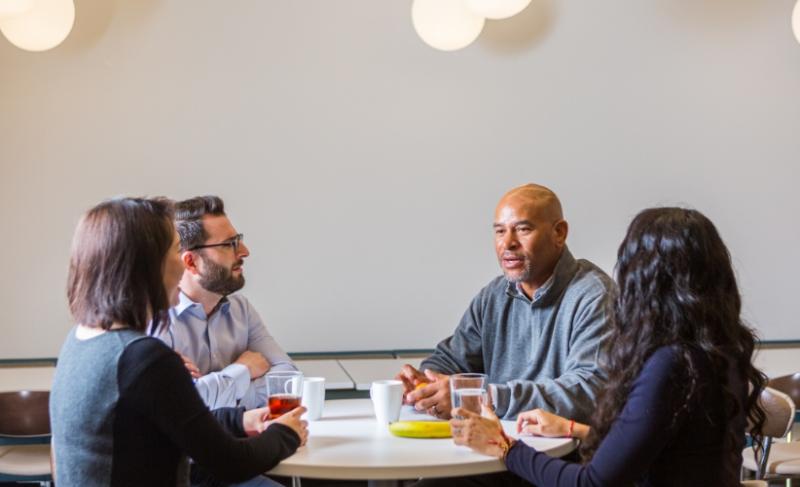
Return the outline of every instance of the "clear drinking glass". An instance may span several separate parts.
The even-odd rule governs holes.
[[[487,390],[487,378],[485,374],[475,373],[452,374],[449,380],[451,392],[451,400],[453,409],[460,407],[480,415],[482,404],[490,405],[490,399]]]
[[[303,374],[298,371],[281,371],[279,372],[270,372],[265,375],[267,394],[267,404],[270,410],[269,419],[274,419],[300,406],[301,402],[303,387]]]

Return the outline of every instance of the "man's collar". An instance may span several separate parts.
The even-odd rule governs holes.
[[[174,308],[176,315],[180,316],[185,310],[194,305],[200,305],[192,301],[183,291],[179,291],[179,297],[178,304]]]
[[[543,305],[549,302],[551,297],[560,295],[562,291],[568,284],[574,276],[577,268],[577,262],[566,245],[555,267],[553,272],[543,285],[538,288],[530,300],[533,305]],[[528,298],[520,288],[520,284],[508,281],[506,292],[509,296]]]
[[[174,308],[176,315],[179,316],[186,310],[195,307],[204,314],[202,304],[192,301],[183,291],[179,291],[179,302]],[[227,297],[223,297],[217,306],[216,309],[221,312],[227,311],[230,305],[230,303]]]

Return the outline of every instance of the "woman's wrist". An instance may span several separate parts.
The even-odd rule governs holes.
[[[500,433],[501,437],[498,442],[498,446],[500,447],[498,458],[505,461],[509,451],[511,450],[516,443],[517,440],[513,439],[506,435],[502,429]]]
[[[516,444],[518,440],[511,438],[510,438],[506,444],[506,446],[504,449],[501,459],[504,463],[506,460],[508,455],[511,450]]]
[[[590,428],[589,426],[581,423],[575,422],[574,419],[571,423],[569,431],[569,437],[581,440],[585,440],[587,438]]]

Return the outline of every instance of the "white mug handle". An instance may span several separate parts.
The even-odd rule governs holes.
[[[284,383],[284,393],[288,395],[292,395],[297,396],[299,391],[299,377],[292,377]]]

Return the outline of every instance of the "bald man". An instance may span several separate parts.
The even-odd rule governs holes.
[[[588,421],[603,378],[597,364],[598,354],[608,330],[615,285],[608,275],[589,261],[575,259],[567,248],[568,223],[563,218],[561,205],[556,195],[546,187],[529,184],[512,189],[503,196],[496,208],[493,227],[496,253],[503,275],[494,279],[474,298],[453,335],[438,344],[433,354],[421,363],[423,373],[409,365],[404,366],[398,377],[404,381],[407,401],[419,409],[442,418],[449,418],[451,409],[449,374],[475,372],[486,374],[497,415],[512,420],[520,411],[541,408],[580,422]]]

